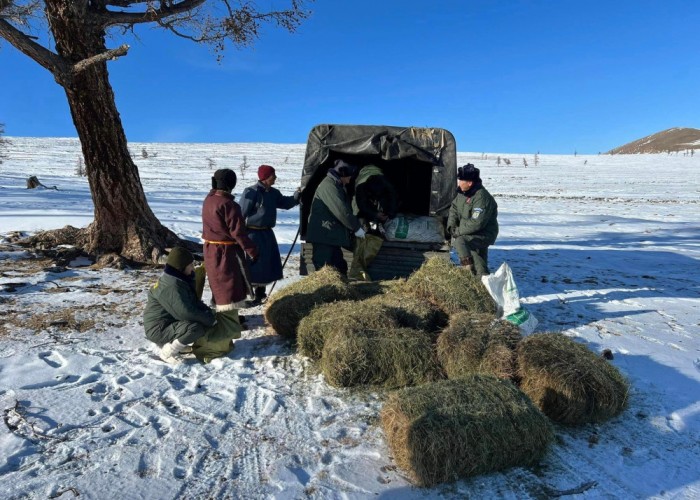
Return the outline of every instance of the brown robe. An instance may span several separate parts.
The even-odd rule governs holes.
[[[218,310],[234,308],[235,303],[244,300],[250,291],[250,284],[246,277],[247,272],[244,254],[256,259],[259,251],[247,234],[240,207],[231,194],[222,190],[212,189],[204,200],[202,211],[205,267],[212,294]]]

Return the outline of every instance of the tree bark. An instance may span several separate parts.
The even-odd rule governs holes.
[[[86,67],[64,82],[64,87],[85,160],[86,171],[94,205],[94,221],[83,233],[84,240],[77,242],[88,254],[116,253],[128,259],[140,262],[156,262],[166,248],[181,243],[178,237],[159,222],[148,205],[140,180],[138,170],[129,153],[126,137],[116,105],[113,91],[109,82],[106,61],[100,61]],[[98,23],[90,23],[94,16],[87,15],[83,10],[92,8],[89,2],[69,0],[45,0],[46,14],[56,45],[56,52],[72,65],[106,52],[105,29]]]

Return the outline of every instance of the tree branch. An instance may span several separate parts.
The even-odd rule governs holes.
[[[189,12],[202,5],[207,0],[183,0],[175,5],[171,2],[161,2],[157,9],[151,6],[144,11],[138,12],[108,11],[99,15],[102,25],[106,27],[115,25],[126,24],[134,25],[138,23],[157,22],[165,18]],[[136,2],[120,1],[112,1],[108,4],[116,6],[127,6]]]
[[[130,48],[128,44],[124,44],[115,49],[111,49],[83,60],[74,65],[71,70],[74,75],[84,70],[91,65],[115,59],[126,54]]]
[[[27,35],[13,26],[5,20],[0,17],[0,36],[6,40],[21,52],[29,57],[48,70],[54,75],[58,82],[62,84],[58,77],[64,75],[68,72],[68,65],[62,57],[39,44],[35,42]]]

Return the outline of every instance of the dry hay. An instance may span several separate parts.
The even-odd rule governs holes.
[[[375,296],[382,295],[393,287],[394,280],[386,280],[382,281],[350,281],[349,284],[352,294],[354,300],[364,300]]]
[[[297,347],[300,353],[314,360],[320,360],[325,342],[325,338],[332,332],[337,331],[346,336],[369,331],[377,331],[389,327],[397,328],[401,325],[394,319],[391,309],[380,305],[368,307],[365,301],[340,301],[321,305],[314,308],[311,313],[300,321],[297,334]]]
[[[445,313],[432,305],[413,296],[402,294],[390,289],[386,293],[372,297],[362,302],[368,309],[375,308],[380,306],[388,308],[399,325],[403,327],[412,328],[429,332],[436,332],[447,324],[447,317]]]
[[[495,471],[514,466],[526,466],[540,460],[553,438],[552,424],[512,382],[485,375],[472,375],[464,379],[442,381],[401,390],[391,394],[381,413],[382,427],[397,464],[409,474],[414,483],[420,486],[429,486],[466,477]]]
[[[627,404],[629,385],[626,379],[619,373],[618,369],[583,345],[561,334],[545,333],[527,337],[518,345],[517,352],[518,374],[521,379],[520,387],[545,414],[555,421],[566,424],[580,424],[592,422],[600,422],[619,414]]]
[[[437,341],[437,356],[448,378],[453,379],[476,373],[490,374],[502,379],[512,379],[515,373],[515,349],[522,338],[518,327],[508,321],[496,319],[493,314],[475,314],[463,312],[452,316],[448,325],[440,334]]]
[[[67,307],[62,309],[46,312],[37,312],[29,310],[16,312],[5,316],[3,320],[13,325],[18,328],[25,328],[35,332],[47,331],[55,329],[60,330],[70,330],[80,332],[84,332],[93,329],[96,323],[94,311],[93,307]]]
[[[312,309],[318,305],[352,298],[350,287],[341,275],[336,270],[329,266],[325,266],[318,271],[314,272],[302,279],[285,287],[270,298],[264,314],[267,321],[278,334],[285,337],[292,338],[296,336],[299,322],[310,313]]]
[[[405,328],[386,328],[381,330],[364,330],[350,333],[343,331],[334,331],[327,335],[323,349],[321,361],[321,368],[328,383],[338,387],[348,387],[360,385],[377,385],[389,388],[394,388],[423,383],[442,378],[442,374],[436,359],[430,335],[415,329]]]
[[[462,311],[466,311],[478,313],[496,313],[496,304],[483,284],[481,280],[461,266],[456,266],[449,260],[439,257],[431,257],[404,282],[398,282],[394,289],[402,293],[407,293],[431,302],[449,315]]]

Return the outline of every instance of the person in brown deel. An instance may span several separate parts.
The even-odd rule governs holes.
[[[212,188],[204,201],[202,213],[204,248],[204,261],[207,275],[217,312],[235,310],[243,305],[247,295],[252,295],[252,289],[247,271],[245,257],[246,253],[254,262],[258,256],[258,249],[253,241],[248,237],[240,207],[231,193],[237,182],[236,174],[231,169],[221,169],[216,171],[212,179]]]

